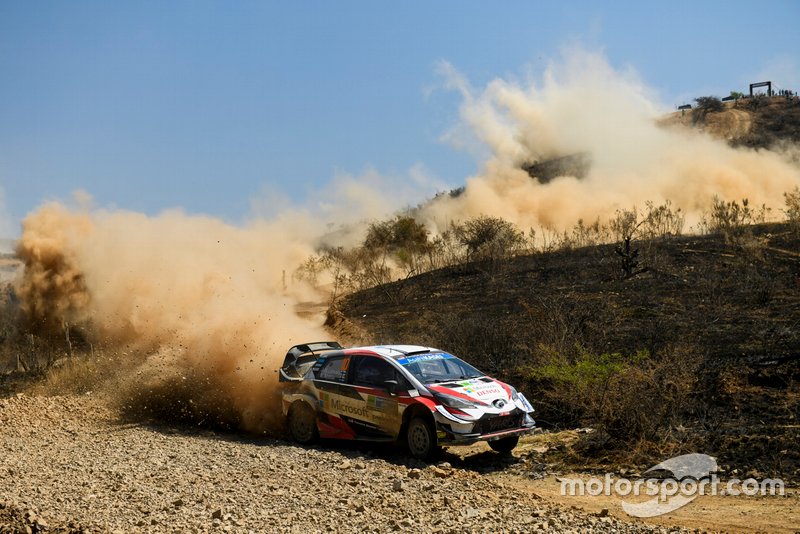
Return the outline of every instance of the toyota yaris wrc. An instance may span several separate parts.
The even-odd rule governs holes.
[[[286,383],[282,395],[282,407],[293,439],[304,444],[313,443],[318,437],[357,440],[386,441],[405,441],[411,454],[420,459],[433,459],[441,445],[455,445],[486,441],[493,450],[509,452],[517,445],[520,435],[534,431],[533,408],[525,397],[511,386],[487,376],[459,358],[438,349],[408,345],[344,348],[334,342],[318,342],[294,346],[289,350],[280,372],[280,381]]]

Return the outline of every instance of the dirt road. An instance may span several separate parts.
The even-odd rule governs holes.
[[[689,504],[665,516],[648,519],[648,524],[669,526],[678,525],[688,528],[712,531],[737,532],[777,532],[795,533],[800,527],[800,497],[797,491],[790,489],[788,495],[780,496],[749,497],[741,496],[700,496]],[[597,513],[603,509],[609,510],[610,515],[623,519],[629,519],[621,507],[621,499],[616,496],[585,496],[565,497],[561,495],[560,477],[550,476],[540,480],[531,481],[505,475],[497,478],[522,491],[540,496],[546,502],[559,503],[566,506],[570,503],[586,513]],[[586,479],[586,475],[568,474],[564,477]]]
[[[652,528],[570,510],[544,503],[538,497],[469,470],[409,463],[402,455],[385,450],[377,455],[355,448],[301,448],[282,441],[123,423],[101,401],[90,395],[79,397],[40,397],[18,396],[0,400],[0,502],[0,532],[5,528],[49,529],[134,532],[201,531],[219,530],[238,532],[347,532],[408,530],[442,532],[554,529],[615,529],[621,532],[652,532]]]
[[[494,470],[488,474],[491,479],[527,495],[535,495],[550,504],[591,514],[607,514],[625,521],[641,521],[653,526],[676,527],[713,532],[775,532],[796,533],[800,528],[800,491],[796,488],[785,488],[784,495],[760,496],[703,495],[681,508],[666,515],[645,519],[634,519],[622,509],[622,498],[617,495],[562,495],[561,481],[567,479],[581,479],[587,484],[591,477],[584,473],[552,473],[538,461],[535,451],[545,441],[549,442],[557,438],[552,434],[546,437],[540,436],[525,439],[514,453],[514,461],[509,460],[505,469]],[[458,458],[452,462],[457,467],[482,469],[485,462],[479,460],[491,458],[492,453],[486,444],[480,443],[471,447],[450,449]],[[627,498],[632,502],[647,500],[646,496]],[[614,474],[613,479],[618,479],[620,475]]]
[[[391,532],[578,531],[666,532],[673,523],[715,529],[712,519],[726,507],[767,514],[762,529],[777,530],[796,520],[797,496],[767,503],[766,509],[757,500],[740,509],[740,502],[700,503],[686,511],[695,515],[664,518],[650,525],[620,515],[614,503],[569,501],[554,494],[552,481],[534,481],[520,474],[521,458],[503,458],[478,446],[444,454],[447,462],[433,467],[411,461],[392,447],[364,447],[330,444],[304,449],[284,441],[138,423],[125,423],[96,395],[49,397],[14,396],[0,400],[0,532],[30,531],[187,532],[225,531],[236,532]],[[726,519],[718,524],[724,528],[739,527]]]

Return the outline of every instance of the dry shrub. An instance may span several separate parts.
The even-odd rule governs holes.
[[[474,219],[468,220],[462,224],[454,227],[454,231],[458,240],[466,248],[466,261],[485,261],[495,265],[507,259],[524,250],[526,243],[525,236],[515,225],[501,218],[485,216],[481,216]]]
[[[391,258],[407,277],[422,272],[422,262],[431,246],[428,237],[428,231],[423,224],[417,222],[413,217],[405,215],[399,215],[392,220],[370,223],[363,245],[364,248],[383,258],[384,263],[387,256]]]
[[[639,351],[632,354],[612,353],[592,353],[579,346],[567,353],[557,351],[542,345],[535,353],[536,365],[528,370],[529,386],[538,402],[540,410],[556,416],[567,425],[590,425],[611,437],[610,445],[626,445],[632,441],[660,442],[668,438],[671,427],[675,426],[689,408],[696,381],[695,375],[701,359],[687,347],[674,347],[653,355],[646,351]]]
[[[566,352],[579,345],[590,347],[603,342],[608,329],[613,328],[613,318],[605,302],[587,300],[576,294],[566,293],[548,298],[535,297],[529,302],[522,303],[526,313],[525,318],[527,324],[535,325],[535,328],[525,330],[527,347],[547,346],[558,352]]]
[[[639,216],[638,209],[634,206],[631,210],[621,209],[617,210],[614,217],[609,222],[609,230],[614,241],[618,242],[622,242],[628,239],[632,239],[636,234],[639,227],[642,223]]]
[[[657,205],[651,201],[645,202],[645,211],[641,213],[635,206],[629,210],[618,210],[608,224],[608,234],[617,244],[614,250],[620,258],[623,278],[628,278],[650,269],[663,267],[660,245],[667,238],[681,235],[686,217],[680,208],[675,208],[668,199],[665,203]]]
[[[447,230],[434,237],[428,251],[428,268],[431,270],[462,264],[465,260],[465,252],[463,247],[456,234],[456,225],[451,223]]]
[[[723,112],[724,106],[720,98],[715,96],[702,96],[695,99],[696,105],[692,111],[693,123],[701,123],[705,122],[706,116],[710,113]]]
[[[673,207],[671,201],[667,200],[663,204],[657,205],[651,201],[645,201],[645,211],[641,227],[639,229],[639,236],[644,239],[655,239],[681,235],[685,222],[685,215],[680,208]]]
[[[409,215],[399,215],[391,219],[372,222],[362,243],[354,247],[323,247],[299,266],[292,276],[319,289],[324,287],[331,296],[331,302],[344,295],[374,287],[381,287],[393,302],[399,299],[387,286],[395,280],[442,268],[469,264],[492,277],[501,273],[508,259],[521,254],[567,250],[598,245],[610,242],[623,242],[626,236],[647,242],[647,253],[652,247],[649,241],[681,234],[685,215],[668,201],[660,205],[647,201],[643,213],[635,209],[617,211],[616,216],[605,223],[598,219],[590,223],[580,218],[570,229],[561,230],[546,226],[524,232],[512,223],[499,217],[481,216],[461,222],[453,222],[441,233],[431,236],[425,226]],[[651,263],[656,263],[654,254]]]
[[[464,358],[486,372],[505,377],[523,363],[527,350],[516,326],[511,321],[488,321],[476,318],[464,318],[455,313],[441,318],[437,321],[435,337],[426,342]]]
[[[765,107],[769,105],[769,98],[764,94],[760,93],[754,95],[747,99],[747,105],[750,109],[755,110]]]
[[[43,379],[33,385],[32,391],[38,394],[49,395],[84,394],[105,388],[109,380],[116,376],[120,372],[122,362],[119,358],[108,356],[104,354],[80,353],[71,357],[67,357],[57,360],[46,369],[42,371]]]
[[[349,248],[339,247],[322,248],[318,253],[310,257],[294,271],[294,278],[318,288],[325,284],[329,285],[332,302],[343,295],[374,287],[382,288],[390,300],[397,302],[400,297],[386,286],[399,278],[413,276],[428,271],[454,265],[462,265],[472,262],[488,267],[488,274],[495,274],[501,270],[506,260],[527,250],[528,242],[524,234],[511,223],[499,218],[483,216],[457,224],[452,222],[447,230],[431,239],[425,226],[409,215],[401,215],[389,220],[370,223],[365,239],[361,245]]]
[[[701,224],[709,233],[722,234],[726,241],[730,243],[738,244],[748,237],[752,235],[749,227],[754,224],[767,222],[771,209],[763,205],[757,208],[751,207],[749,201],[745,198],[740,203],[736,201],[724,201],[717,197],[714,197],[710,213],[704,215],[704,219]]]
[[[387,261],[387,256],[366,247],[361,246],[353,248],[336,247],[324,248],[319,253],[309,257],[294,271],[293,278],[305,282],[316,288],[320,288],[323,281],[327,283],[331,304],[339,298],[350,293],[370,288],[383,286],[391,281],[391,268]]]
[[[601,225],[599,219],[590,224],[586,224],[583,219],[579,219],[577,223],[573,226],[571,235],[566,234],[562,248],[567,248],[572,249],[598,245],[607,241],[607,228],[603,225]]]
[[[795,233],[800,234],[800,187],[795,187],[792,191],[784,193],[786,209],[784,211],[790,226]]]
[[[89,346],[76,331],[70,328],[64,330],[70,333],[71,342],[67,343],[65,337],[42,333],[36,334],[26,331],[18,323],[10,330],[9,336],[0,345],[0,354],[3,364],[0,368],[0,372],[5,371],[18,371],[27,373],[40,374],[55,366],[59,365],[68,359],[81,356],[84,350],[89,350]]]

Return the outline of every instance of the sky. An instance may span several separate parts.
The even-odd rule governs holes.
[[[398,183],[423,176],[438,188],[457,187],[480,167],[480,157],[447,144],[446,134],[459,120],[460,95],[448,89],[440,71],[445,61],[478,88],[495,79],[534,76],[572,45],[603,53],[614,68],[633,70],[653,90],[655,99],[667,110],[702,95],[747,91],[747,83],[770,78],[784,88],[800,89],[800,57],[797,24],[800,19],[800,1],[775,1],[765,5],[749,2],[608,2],[346,1],[239,2],[177,1],[6,1],[0,2],[0,238],[17,236],[21,219],[45,201],[69,198],[76,189],[90,193],[96,205],[155,214],[174,207],[240,224],[249,218],[265,191],[297,204],[322,191],[337,177],[376,173]]]

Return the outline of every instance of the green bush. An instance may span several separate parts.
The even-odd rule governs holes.
[[[571,357],[555,352],[548,348],[543,348],[547,354],[547,363],[530,371],[530,379],[548,381],[558,385],[573,388],[577,391],[585,392],[592,388],[606,384],[613,376],[623,372],[630,366],[638,364],[650,357],[647,350],[638,351],[632,355],[624,355],[620,353],[612,353],[594,354],[579,346],[576,355]]]
[[[616,443],[643,440],[658,442],[666,440],[671,427],[687,409],[696,380],[695,373],[700,361],[696,354],[682,348],[669,347],[656,356],[645,350],[640,350],[628,355],[620,353],[593,353],[578,345],[571,353],[559,352],[541,345],[533,358],[541,363],[527,370],[528,390],[537,401],[539,411],[550,421],[556,420],[568,426],[592,426],[613,438]]]

